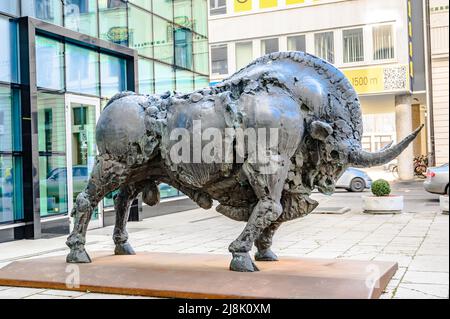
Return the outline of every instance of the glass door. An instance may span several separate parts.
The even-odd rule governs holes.
[[[95,138],[95,133],[96,125],[100,112],[100,100],[96,98],[91,98],[73,95],[66,95],[66,117],[67,133],[66,137],[67,149],[67,171],[69,212],[71,211],[78,194],[84,190],[95,162],[95,158],[97,154],[97,148]],[[103,227],[102,204],[101,202],[94,212],[90,223],[89,228]]]

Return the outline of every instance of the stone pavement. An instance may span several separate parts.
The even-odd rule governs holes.
[[[276,234],[273,249],[280,256],[292,256],[395,261],[399,263],[399,268],[381,298],[449,298],[449,216],[442,214],[439,210],[438,195],[424,193],[420,182],[394,184],[394,193],[405,195],[405,209],[402,214],[370,215],[361,213],[361,194],[339,191],[331,197],[316,193],[312,196],[321,203],[321,207],[349,207],[351,211],[344,214],[311,214],[307,217],[284,224]],[[196,209],[179,213],[150,218],[140,222],[129,224],[130,241],[136,251],[144,251],[210,253],[228,254],[227,247],[239,234],[245,224],[233,221],[211,210]],[[66,254],[65,236],[47,239],[14,241],[0,244],[0,268],[18,259]],[[51,290],[9,287],[0,287],[0,298],[144,298],[138,297]],[[112,234],[112,226],[87,232],[87,251],[104,250],[113,251]]]

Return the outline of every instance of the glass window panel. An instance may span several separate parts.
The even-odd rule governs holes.
[[[206,88],[209,86],[209,78],[205,76],[197,76],[196,74],[194,85],[195,85],[194,90],[196,90]]]
[[[153,0],[153,12],[158,15],[166,18],[170,20],[173,20],[173,5],[172,1],[160,0]]]
[[[227,46],[226,44],[224,45],[219,45],[211,46],[211,58],[212,74],[228,74],[228,61],[227,50]]]
[[[39,36],[36,36],[36,61],[37,83],[38,87],[60,90],[64,90],[64,49],[63,44],[55,40]]]
[[[139,92],[142,94],[152,94],[155,92],[154,89],[154,78],[153,61],[147,59],[141,58],[139,58],[138,64],[139,86]]]
[[[176,89],[178,92],[185,93],[189,93],[193,91],[194,89],[194,82],[193,73],[185,70],[176,70]]]
[[[139,52],[139,54],[143,55],[147,57],[153,57],[153,50],[152,43],[153,39],[152,24],[152,15],[146,11],[142,10],[130,5],[129,8],[129,46]]]
[[[21,4],[22,12],[22,16],[31,16],[45,21],[51,23],[58,25],[62,25],[63,20],[62,15],[62,0],[22,0],[22,6]]]
[[[194,47],[193,45],[194,53],[194,65],[195,71],[204,74],[209,74],[209,56],[208,39],[205,37],[198,35],[194,35]]]
[[[110,193],[105,196],[103,200],[103,206],[106,207],[114,207],[114,198],[119,192],[119,190],[117,190],[115,191]]]
[[[262,55],[267,54],[274,52],[278,52],[279,50],[279,43],[278,38],[272,38],[274,39],[269,39],[261,40],[261,51]]]
[[[296,36],[293,36],[287,37],[287,41],[288,51],[301,51],[305,52],[306,50],[306,48],[305,35],[300,35]]]
[[[392,25],[384,25],[380,26],[373,26],[373,59],[375,60],[394,59],[394,42],[393,29]]]
[[[318,33],[314,34],[315,44],[315,54],[319,57],[326,60],[331,63],[334,63],[334,45],[333,32],[324,32],[322,33]]]
[[[120,0],[99,0],[99,14],[100,38],[121,45],[128,46],[128,39],[127,16],[127,7],[126,3]]]
[[[363,28],[357,28],[359,29],[343,30],[343,47],[344,63],[359,62],[364,60],[363,32]]]
[[[227,13],[226,0],[209,0],[210,6],[210,15],[212,16],[214,15],[225,14]]]
[[[39,152],[45,152],[49,153],[53,152],[64,153],[66,152],[65,101],[63,95],[47,94],[39,93],[37,106],[38,112],[38,148]]]
[[[153,18],[154,40],[154,57],[159,60],[163,61],[170,64],[174,64],[174,58],[173,35],[173,25],[165,20],[164,20],[155,16]]]
[[[61,214],[69,212],[68,211],[67,180],[66,155],[55,155],[51,154],[46,156],[39,156],[39,176],[40,198],[40,204],[41,216],[43,217],[56,214]]]
[[[0,87],[0,151],[6,152],[19,151],[21,150],[21,134],[20,123],[21,119],[20,114],[19,91],[4,87]]]
[[[176,26],[174,34],[175,42],[175,64],[184,68],[191,69],[193,68],[193,63],[192,59],[193,55],[192,36],[192,31],[186,28],[180,28]]]
[[[194,31],[202,35],[207,36],[208,34],[208,25],[207,4],[207,0],[192,0],[193,6],[193,27]]]
[[[119,92],[126,90],[126,61],[123,59],[104,54],[100,54],[101,78],[101,96],[109,98]]]
[[[180,195],[177,189],[164,183],[159,184],[160,198],[166,198],[170,197],[179,196]]]
[[[253,53],[252,42],[244,42],[240,43],[236,43],[236,69],[238,70],[244,67],[250,62],[252,61],[253,57]]]
[[[99,75],[98,64],[99,60],[98,53],[81,47],[69,44],[66,44],[66,83],[67,91],[71,92],[89,94],[99,96]]]
[[[0,223],[7,223],[24,219],[23,218],[22,195],[21,191],[22,187],[22,173],[21,158],[8,155],[4,155],[0,154]]]
[[[190,29],[193,29],[192,20],[192,4],[191,0],[173,0],[174,6],[174,22],[179,25]]]
[[[14,15],[19,15],[19,1],[17,0],[1,0],[0,3],[0,11]]]
[[[64,23],[66,28],[82,33],[97,37],[98,33],[97,26],[97,0],[66,0],[64,8]]]
[[[17,37],[17,25],[13,22],[7,19],[0,18],[0,81],[11,82],[18,82],[18,66]]]
[[[152,10],[151,6],[152,2],[151,0],[129,0],[129,2],[137,5],[141,7],[150,11],[152,11]]]
[[[168,91],[172,91],[175,89],[174,80],[174,74],[173,67],[160,63],[155,62],[154,66],[155,70],[155,92],[160,94]]]

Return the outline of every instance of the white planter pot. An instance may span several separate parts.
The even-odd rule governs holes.
[[[443,213],[448,215],[449,213],[449,196],[445,195],[441,195],[439,199],[440,199],[440,207]]]
[[[373,196],[363,196],[363,209],[365,213],[382,214],[388,214],[399,213],[403,210],[404,206],[404,200],[403,196],[379,196],[381,197]]]

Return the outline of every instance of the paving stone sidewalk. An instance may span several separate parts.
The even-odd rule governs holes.
[[[421,183],[396,183],[394,193],[405,195],[405,211],[400,214],[374,215],[361,213],[361,194],[341,191],[330,197],[316,193],[312,196],[321,203],[321,207],[349,207],[351,212],[343,214],[311,214],[307,217],[284,224],[276,234],[273,249],[280,256],[293,256],[365,260],[398,261],[399,268],[381,298],[449,298],[449,216],[442,214],[439,210],[438,196],[426,193],[421,189]],[[211,210],[196,209],[184,212],[151,218],[137,223],[129,223],[130,241],[136,251],[181,252],[228,254],[227,247],[240,233],[244,224],[233,221]],[[0,244],[0,268],[15,260],[66,254],[65,236],[31,241],[24,240]],[[98,294],[91,293],[10,287],[2,286],[0,290],[0,298],[58,299],[65,298],[143,298],[145,297]],[[87,251],[104,250],[113,250],[112,235],[112,226],[87,232]]]

